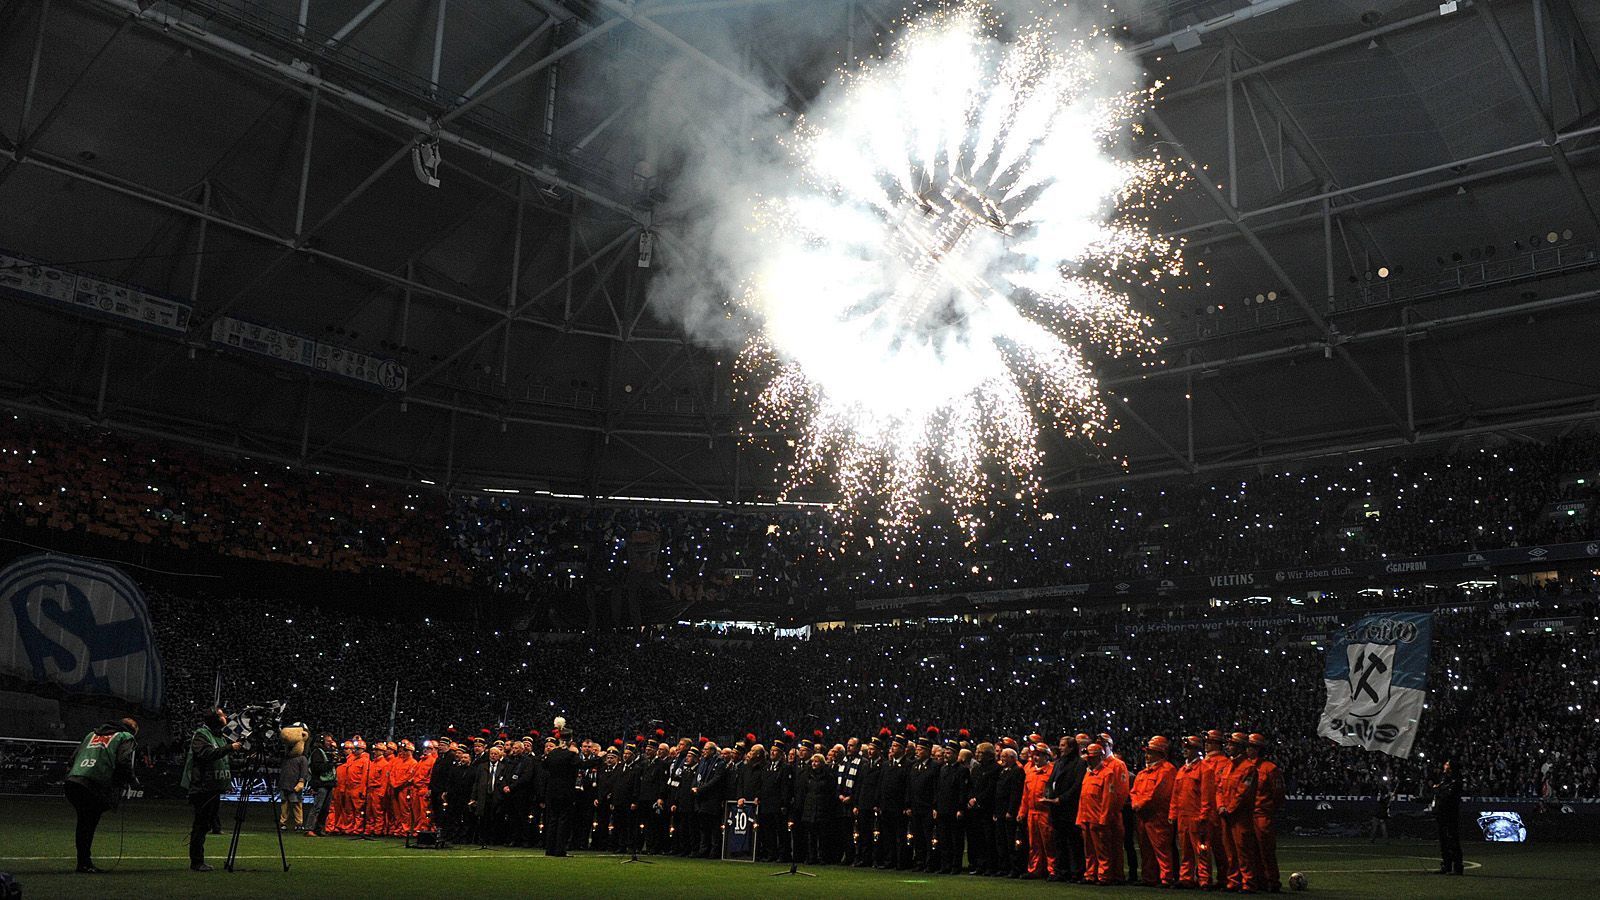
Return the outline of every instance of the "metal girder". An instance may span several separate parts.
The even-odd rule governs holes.
[[[1321,439],[1332,436],[1313,436],[1303,439],[1308,445],[1302,449],[1260,456],[1241,456],[1221,461],[1197,463],[1192,472],[1180,469],[1163,469],[1071,481],[1046,478],[1046,486],[1052,490],[1081,489],[1233,470],[1262,465],[1289,463],[1330,456],[1395,449],[1410,446],[1418,446],[1514,429],[1532,428],[1600,420],[1600,395],[1556,401],[1566,405],[1581,404],[1587,408],[1571,412],[1537,415],[1434,430],[1419,430],[1412,441],[1394,437],[1352,441],[1333,446],[1321,444]],[[1501,414],[1515,415],[1526,407],[1507,407],[1502,409],[1479,411],[1475,416],[1486,417]]]
[[[639,27],[720,75],[758,100],[776,109],[788,109],[787,105],[777,98],[764,86],[757,83],[713,58],[669,29],[653,21],[632,5],[618,0],[600,0],[601,4],[619,18],[608,20],[603,25],[620,20],[625,20]]]
[[[174,211],[283,248],[293,247],[294,240],[223,215],[211,208],[203,208],[188,200],[172,196],[102,173],[90,173],[64,160],[44,154],[36,153],[24,159],[26,164],[73,178],[147,203]],[[341,266],[379,281],[452,303],[489,313],[498,321],[504,320],[504,308],[466,293],[447,290],[347,258],[319,248],[307,246],[298,251]],[[614,340],[623,339],[615,333],[568,328],[561,323],[538,318],[524,313],[520,313],[517,320],[546,330],[577,333]],[[0,157],[14,158],[15,151],[0,149]]]
[[[1146,114],[1152,125],[1168,139],[1180,157],[1191,166],[1196,182],[1240,233],[1288,294],[1302,309],[1311,323],[1325,338],[1325,345],[1338,357],[1367,392],[1373,396],[1382,412],[1405,434],[1409,434],[1404,420],[1394,408],[1385,394],[1341,344],[1341,339],[1316,310],[1307,296],[1281,266],[1274,256],[1242,220],[1238,212],[1227,200],[1181,141],[1154,110]]]
[[[446,125],[507,89],[534,75],[600,37],[621,23],[619,19],[611,19],[601,23],[558,48],[526,67],[498,82],[492,87],[472,97],[438,118],[438,125]]]
[[[577,270],[573,270],[531,298],[516,306],[510,316],[484,329],[475,337],[461,346],[424,372],[414,378],[408,378],[408,390],[430,382],[457,360],[480,345],[511,320],[522,315],[526,310],[574,276]],[[387,398],[381,403],[376,404],[337,435],[317,449],[309,458],[315,458],[353,432],[392,402],[404,402],[409,397],[398,397],[392,401]],[[601,256],[611,251],[636,232],[632,229],[628,229],[603,247],[579,266],[586,267]]]
[[[1496,320],[1540,313],[1600,300],[1600,288],[1510,305],[1439,317],[1397,326],[1390,326],[1339,335],[1343,344],[1350,345],[1382,340],[1405,334],[1446,329]],[[1103,387],[1121,387],[1189,373],[1208,373],[1280,359],[1325,352],[1326,342],[1318,340],[1283,347],[1243,354],[1214,361],[1194,363],[1157,369],[1138,374],[1113,377],[1101,381]]]
[[[326,46],[333,47],[343,42],[371,20],[371,18],[387,4],[390,0],[372,0],[367,5],[348,20],[325,42]]]
[[[1559,137],[1518,60],[1490,3],[1481,1],[1476,8],[1499,53],[1507,71],[1514,83],[1522,100],[1535,121],[1543,142],[1556,166],[1595,229],[1600,233],[1600,216],[1572,167]]]
[[[1116,416],[1131,421],[1155,441],[1162,451],[1188,470],[1193,471],[1193,462],[1168,442],[1165,437],[1136,412],[1124,397],[1113,394],[1113,398],[1121,408],[1121,413]]]
[[[1322,55],[1343,48],[1367,43],[1375,39],[1420,25],[1437,22],[1443,17],[1436,9],[1315,46],[1245,68],[1235,69],[1232,74],[1235,79],[1239,79],[1273,70]],[[1225,85],[1226,77],[1214,78],[1162,95],[1163,102],[1170,102],[1208,90]],[[1459,9],[1463,11],[1474,7],[1474,0],[1461,0]]]
[[[637,444],[623,436],[614,433],[609,435],[622,445],[632,450],[654,465],[674,476],[686,486],[698,492],[708,499],[719,500],[723,499],[704,485],[686,474],[674,464],[667,463]]]
[[[94,70],[113,45],[130,30],[137,18],[136,14],[123,19],[112,34],[98,49],[36,126],[24,132],[19,133],[15,148],[10,153],[10,161],[0,168],[0,186],[6,181],[36,147],[39,140],[54,124],[72,96]],[[28,85],[28,95],[31,100],[35,78],[31,73]],[[42,48],[43,24],[42,19],[38,39]],[[47,10],[41,10],[42,17]],[[35,62],[33,73],[37,71]]]
[[[555,25],[555,17],[547,15],[546,19],[534,28],[507,53],[463,92],[462,97],[472,99],[507,66],[517,57]]]
[[[1252,5],[1209,19],[1175,32],[1132,46],[1129,52],[1136,57],[1173,49],[1180,38],[1190,37],[1196,41],[1203,35],[1220,31],[1256,17],[1296,4],[1301,0],[1251,0]]]
[[[1505,157],[1548,148],[1543,140],[1534,140],[1341,188],[1332,188],[1318,193],[1249,210],[1237,211],[1239,219],[1249,221],[1274,213],[1300,209],[1320,201],[1350,198],[1361,192],[1473,166]],[[1481,170],[1425,185],[1380,195],[1353,199],[1339,205],[1338,209],[1342,212],[1405,198],[1421,192],[1430,192],[1472,183],[1548,164],[1551,160],[1547,157],[1488,170]],[[1163,237],[1176,238],[1232,224],[1230,219],[1222,218],[1163,232]],[[1267,220],[1253,227],[1260,229],[1273,229],[1321,218],[1321,210],[1287,218]],[[1557,134],[1559,144],[1600,133],[1600,124]],[[1596,147],[1574,149],[1569,158],[1589,156]],[[1225,238],[1210,238],[1189,243],[1202,246],[1238,236],[1230,234]]]
[[[155,20],[142,14],[136,0],[92,0],[98,5],[129,14],[154,33],[232,61],[281,81],[319,88],[325,98],[353,106],[396,122],[416,134],[427,134],[495,164],[520,172],[539,182],[582,197],[599,206],[616,212],[635,222],[643,221],[643,214],[632,205],[556,175],[548,167],[527,162],[487,147],[478,141],[317,75],[288,61],[277,59],[210,32],[190,22],[179,20]]]

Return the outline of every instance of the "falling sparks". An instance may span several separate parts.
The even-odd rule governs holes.
[[[787,145],[799,169],[797,187],[759,203],[757,228],[768,249],[743,301],[761,328],[742,354],[740,370],[762,419],[796,436],[788,490],[833,478],[846,510],[872,512],[890,531],[907,526],[932,504],[946,505],[971,533],[991,498],[1030,499],[1038,493],[1042,426],[1094,440],[1109,420],[1089,358],[1153,350],[1146,320],[1118,286],[1180,273],[1180,254],[1140,218],[1154,194],[1179,178],[1162,160],[1117,158],[1151,94],[1108,83],[1123,64],[1113,43],[1095,34],[1070,40],[1042,20],[1003,40],[1001,24],[985,5],[973,1],[911,22],[886,58],[841,75],[839,86],[797,123]]]

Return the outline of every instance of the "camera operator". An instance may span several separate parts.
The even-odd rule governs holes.
[[[218,813],[222,794],[231,784],[229,755],[242,749],[240,742],[229,740],[222,732],[229,719],[223,708],[215,707],[206,714],[191,738],[184,766],[181,783],[187,792],[188,801],[195,811],[189,838],[190,869],[199,872],[212,872],[212,867],[206,864],[204,856],[205,835]]]
[[[102,815],[116,806],[122,787],[138,783],[133,768],[135,740],[139,725],[133,718],[124,718],[118,722],[101,725],[83,739],[74,755],[64,786],[65,796],[77,813],[76,834],[77,873],[99,873],[103,871],[92,863],[91,850],[96,830]]]

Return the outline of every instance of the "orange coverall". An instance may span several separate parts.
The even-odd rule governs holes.
[[[1216,803],[1217,794],[1221,780],[1231,766],[1231,760],[1221,750],[1207,752],[1201,764],[1203,838],[1202,843],[1210,849],[1213,861],[1211,869],[1215,882],[1200,881],[1203,888],[1213,884],[1219,887],[1226,881],[1230,869],[1223,825]]]
[[[1177,882],[1172,851],[1175,831],[1169,817],[1177,768],[1165,759],[1144,767],[1136,776],[1131,787],[1131,804],[1138,822],[1142,880],[1146,886],[1172,886]]]
[[[389,834],[398,835],[408,834],[413,824],[412,787],[416,762],[409,753],[403,750],[392,759],[386,781],[388,790],[385,814]]]
[[[1122,808],[1128,801],[1130,788],[1124,765],[1114,765],[1109,758],[1085,773],[1076,822],[1081,827],[1085,856],[1085,883],[1115,884],[1124,870]]]
[[[1209,883],[1212,876],[1210,856],[1207,852],[1205,831],[1206,827],[1202,812],[1202,770],[1205,763],[1200,759],[1192,759],[1176,770],[1170,805],[1169,820],[1176,824],[1179,858],[1178,883],[1189,888]]]
[[[1263,889],[1275,892],[1282,890],[1276,852],[1275,818],[1284,801],[1285,789],[1281,770],[1271,760],[1261,759],[1256,761],[1257,779],[1254,809],[1254,830],[1258,848]]]
[[[1031,761],[1024,769],[1024,787],[1017,814],[1018,819],[1025,823],[1028,847],[1027,877],[1042,877],[1056,874],[1058,862],[1056,856],[1050,812],[1053,805],[1043,802],[1053,768],[1051,763],[1041,767]]]
[[[382,835],[387,833],[388,824],[386,815],[388,803],[388,773],[393,761],[391,757],[383,756],[371,761],[368,771],[365,810],[366,817],[364,835]]]
[[[437,754],[430,750],[417,761],[413,779],[413,822],[415,831],[428,830],[432,828],[430,808],[431,798],[431,776],[434,764],[437,760]]]
[[[1260,862],[1254,827],[1257,770],[1255,761],[1242,756],[1232,760],[1230,767],[1219,783],[1216,802],[1223,822],[1225,843],[1229,864],[1227,889],[1232,890],[1255,891],[1261,888]]]
[[[340,805],[337,812],[337,818],[339,833],[358,834],[362,833],[364,825],[365,794],[367,787],[367,778],[371,763],[364,752],[357,751],[347,763],[344,775],[338,779],[343,788]]]

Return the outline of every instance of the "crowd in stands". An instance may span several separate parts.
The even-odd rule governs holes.
[[[1590,514],[1600,480],[1600,437],[1585,431],[1550,441],[1260,472],[1229,480],[1135,484],[1094,492],[1055,492],[1042,499],[1038,513],[1000,510],[975,542],[952,522],[927,521],[895,540],[852,539],[827,510],[757,507],[732,510],[560,503],[536,498],[442,494],[206,454],[188,448],[6,416],[0,419],[0,499],[10,524],[44,532],[67,531],[346,572],[399,574],[435,584],[464,585],[518,594],[609,589],[632,564],[632,535],[648,535],[650,576],[684,600],[765,601],[800,612],[836,607],[861,598],[1206,574],[1594,538],[1600,518]]]
[[[136,544],[224,555],[346,573],[401,575],[439,584],[465,583],[471,575],[446,538],[447,501],[435,494],[407,493],[390,486],[210,454],[180,445],[132,438],[92,428],[71,428],[10,416],[0,416],[0,499],[8,524],[50,532],[74,532]]]
[[[1322,607],[1171,608],[1009,616],[990,620],[835,630],[799,640],[682,628],[648,628],[632,634],[552,634],[483,630],[433,619],[407,622],[304,602],[155,596],[150,603],[167,672],[168,714],[178,735],[211,700],[216,671],[222,671],[224,701],[238,705],[283,698],[292,717],[341,734],[386,735],[394,709],[394,734],[422,737],[454,725],[463,731],[544,729],[560,714],[582,735],[604,742],[651,728],[716,737],[821,729],[834,740],[914,723],[987,735],[1105,730],[1124,737],[1238,730],[1270,734],[1293,794],[1417,793],[1425,766],[1448,753],[1458,759],[1469,795],[1600,798],[1600,746],[1593,740],[1600,701],[1600,605],[1584,594],[1440,607],[1430,677],[1431,698],[1413,758],[1405,761],[1334,745],[1314,732],[1324,695],[1322,635],[1356,616],[1357,603],[1412,602],[1422,598],[1355,599]],[[1573,630],[1523,633],[1519,619],[1557,615],[1583,618]]]

